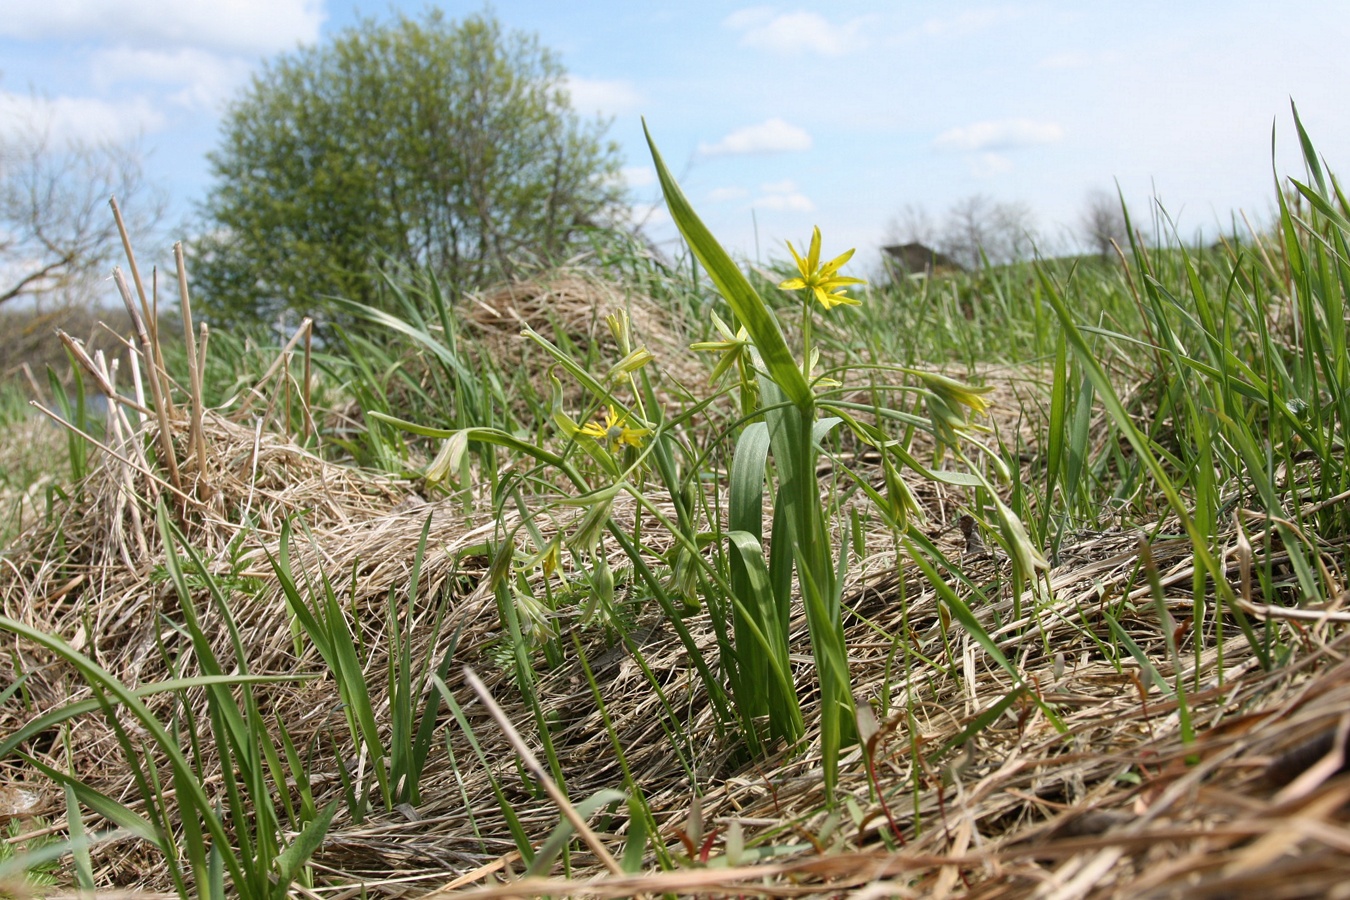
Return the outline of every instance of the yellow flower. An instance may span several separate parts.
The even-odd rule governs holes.
[[[862,279],[840,276],[836,273],[852,257],[854,250],[849,250],[825,264],[820,264],[820,253],[821,235],[818,227],[815,227],[807,257],[803,258],[795,249],[791,242],[787,242],[801,276],[784,281],[778,286],[784,290],[810,290],[827,311],[837,305],[860,305],[860,301],[837,290],[846,285],[866,283]]]
[[[711,315],[715,327],[721,334],[723,340],[698,342],[690,345],[690,349],[696,352],[714,352],[722,354],[709,380],[715,384],[732,366],[737,363],[750,344],[750,339],[744,326],[740,326],[734,335],[730,328],[714,311]]]
[[[957,446],[962,436],[974,431],[989,430],[983,426],[975,425],[970,422],[971,415],[981,415],[987,412],[991,404],[983,395],[992,390],[991,386],[978,387],[935,373],[918,371],[914,372],[928,391],[925,404],[937,443],[935,455],[938,460],[942,458],[946,446]]]
[[[978,415],[986,413],[992,404],[983,395],[993,390],[992,386],[977,387],[937,373],[929,372],[917,372],[918,376],[926,388],[942,401],[949,409],[956,411],[959,406],[965,406],[974,414]]]
[[[613,447],[624,444],[637,448],[641,446],[641,439],[651,431],[646,428],[630,428],[627,424],[627,414],[621,414],[611,405],[606,414],[604,423],[592,422],[582,426],[579,431]]]

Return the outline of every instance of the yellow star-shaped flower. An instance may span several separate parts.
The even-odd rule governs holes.
[[[843,286],[855,284],[864,284],[865,280],[838,275],[838,270],[851,258],[855,251],[851,249],[824,264],[820,264],[820,252],[821,236],[818,226],[813,231],[808,255],[804,258],[796,251],[791,242],[787,242],[801,276],[784,281],[778,286],[784,290],[809,290],[827,311],[836,305],[860,305],[860,301],[838,290]]]
[[[621,414],[611,405],[606,413],[604,423],[590,422],[580,427],[579,431],[612,447],[625,444],[637,448],[641,446],[641,439],[651,431],[647,428],[630,428],[627,424],[627,414]]]

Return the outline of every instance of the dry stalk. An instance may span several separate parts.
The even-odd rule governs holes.
[[[306,329],[304,341],[304,363],[302,389],[302,410],[304,417],[304,437],[307,439],[314,435],[316,431],[310,404],[311,400],[312,354],[312,338],[313,330],[312,326]]]
[[[155,412],[158,421],[161,450],[175,492],[181,494],[181,479],[171,437],[167,407],[166,386],[162,385],[157,369],[155,349],[145,322],[136,306],[125,277],[120,268],[114,268],[113,277],[133,322],[141,346],[142,356],[147,360]]]
[[[132,380],[138,414],[138,425],[142,425],[146,422],[149,411],[145,404],[146,402],[143,380],[139,363],[139,356],[134,349],[129,347],[128,359],[130,364]]]
[[[142,415],[149,414],[150,410],[140,403],[118,394],[111,383],[106,372],[90,358],[81,341],[58,329],[57,336],[84,369],[93,377],[98,388],[110,402],[125,405],[138,411]],[[103,351],[97,351],[101,355]]]
[[[147,468],[142,468],[127,457],[111,448],[108,444],[95,438],[73,424],[68,422],[59,415],[35,401],[30,401],[30,405],[62,427],[67,429],[95,446],[114,459],[126,465],[138,468],[143,474],[174,494],[186,503],[200,506],[199,502],[179,488],[164,481]]]
[[[208,498],[212,490],[206,480],[207,464],[207,451],[202,420],[204,404],[203,399],[202,370],[205,358],[199,358],[194,331],[184,254],[181,241],[174,244],[174,251],[187,356],[189,384],[192,406],[189,445],[196,448],[199,488]]]
[[[146,345],[151,348],[151,355],[146,358],[151,362],[150,373],[152,378],[165,377],[166,373],[158,339],[157,289],[154,308],[149,302],[119,206],[114,196],[109,201],[135,286],[141,309],[141,327],[147,331]],[[173,416],[174,409],[166,383],[158,394],[162,394],[167,406],[169,417]],[[123,295],[134,321],[137,313],[132,312],[129,292],[123,291]]]
[[[120,489],[117,493],[116,505],[119,510],[124,508],[129,510],[140,559],[145,560],[151,556],[146,538],[140,507],[137,501],[132,466],[122,464],[120,468]],[[117,406],[110,406],[108,425],[110,441],[118,447],[129,450],[136,455],[142,467],[148,471],[149,465],[140,442],[135,439],[136,430],[127,418],[124,410]],[[99,349],[93,361],[97,369],[103,376],[113,396],[117,396],[115,383],[116,367],[108,368],[103,351]],[[160,495],[159,486],[150,480],[150,501],[156,503]],[[129,569],[136,568],[128,558],[127,563]],[[120,525],[120,516],[115,516],[114,521]]]
[[[285,364],[289,354],[300,340],[307,337],[311,332],[313,327],[313,319],[306,317],[302,322],[264,374],[247,392],[239,406],[232,416],[236,421],[240,420],[247,412],[256,398],[263,396],[262,391],[263,386],[275,376],[280,368]]]

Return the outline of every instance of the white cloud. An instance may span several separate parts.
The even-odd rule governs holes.
[[[630,207],[633,223],[640,227],[649,227],[669,223],[671,219],[664,202],[635,204]]]
[[[564,80],[564,86],[570,94],[573,108],[587,114],[617,115],[635,110],[645,102],[641,93],[627,81],[589,79],[569,74]]]
[[[775,51],[787,54],[812,52],[827,56],[839,56],[861,44],[862,21],[856,19],[842,25],[835,25],[817,13],[802,11],[778,14],[768,7],[754,7],[739,11],[726,18],[723,23],[726,27],[743,32],[740,42],[742,46]]]
[[[0,122],[19,123],[45,134],[56,143],[113,141],[120,142],[136,138],[145,133],[161,130],[166,124],[165,117],[144,98],[133,98],[121,104],[93,98],[61,96],[49,99],[0,91]]]
[[[918,33],[929,37],[965,35],[986,29],[1003,22],[1017,19],[1026,15],[1028,11],[1012,5],[988,7],[966,11],[954,16],[944,17],[937,16],[926,19],[918,28]]]
[[[749,191],[742,187],[730,186],[714,188],[707,193],[707,201],[711,203],[721,203],[744,199],[749,196]]]
[[[6,0],[4,13],[0,15],[0,35],[28,40],[55,39],[74,40],[91,39],[142,47],[153,47],[168,44],[255,55],[268,54],[292,48],[296,44],[316,41],[324,17],[322,0],[121,0]]]
[[[773,19],[775,14],[773,7],[764,5],[741,9],[724,18],[723,25],[734,30],[744,30],[762,26]]]
[[[1084,68],[1092,62],[1092,56],[1086,53],[1075,51],[1054,54],[1041,59],[1037,64],[1037,68],[1054,70]]]
[[[704,157],[726,155],[746,155],[809,150],[812,146],[812,138],[808,132],[779,118],[772,118],[762,123],[735,129],[714,144],[700,143],[697,152]]]
[[[941,149],[961,151],[986,151],[1057,142],[1064,137],[1063,128],[1057,123],[1020,118],[979,122],[950,129],[941,133],[934,141],[934,146]]]
[[[170,101],[188,108],[214,108],[234,94],[237,88],[246,81],[252,67],[248,60],[240,57],[227,57],[193,48],[183,48],[172,51],[142,50],[120,47],[96,52],[92,60],[93,80],[96,86],[103,87],[125,83],[145,82],[181,86],[180,90],[170,95]]]
[[[1037,68],[1055,70],[1086,68],[1096,65],[1118,63],[1124,58],[1118,51],[1109,51],[1101,53],[1089,53],[1078,51],[1071,51],[1051,55],[1043,58],[1036,64]]]
[[[761,195],[751,205],[759,208],[777,211],[788,211],[809,212],[815,209],[814,203],[798,190],[796,182],[790,178],[775,182],[765,183],[760,186]]]
[[[776,211],[810,212],[815,210],[815,205],[808,197],[798,192],[789,193],[773,193],[762,196],[753,201],[752,205],[758,208]]]

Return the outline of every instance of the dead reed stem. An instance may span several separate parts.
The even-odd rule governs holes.
[[[198,475],[198,490],[210,496],[210,485],[206,480],[207,452],[202,421],[204,404],[203,399],[202,370],[205,358],[199,358],[198,347],[193,327],[193,320],[183,248],[181,242],[176,242],[173,247],[176,265],[188,369],[189,388],[191,399],[191,425],[189,433],[189,445],[196,450]]]

